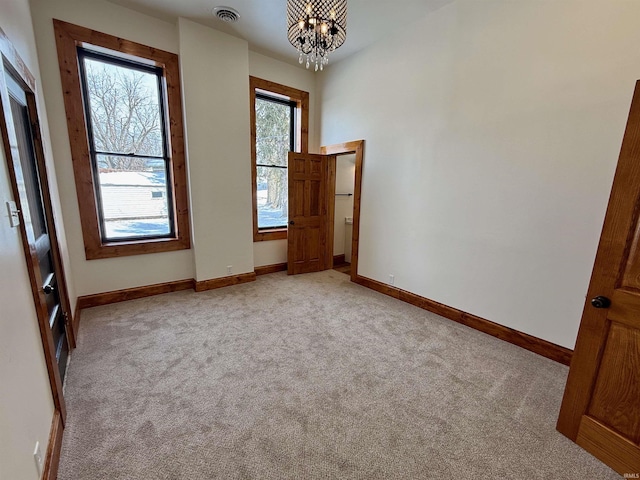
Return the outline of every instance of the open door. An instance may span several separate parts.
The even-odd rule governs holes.
[[[636,86],[593,271],[557,426],[558,430],[618,472],[631,478],[640,478],[640,80]]]
[[[290,152],[288,158],[288,202],[289,215],[288,238],[288,274],[296,274],[314,272],[333,268],[333,217],[331,213],[333,207],[335,183],[331,176],[335,174],[335,156]],[[332,163],[333,169],[329,168]]]

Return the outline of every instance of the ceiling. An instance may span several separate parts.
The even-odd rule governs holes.
[[[128,7],[146,14],[174,23],[178,17],[184,17],[248,41],[251,50],[297,65],[297,52],[288,41],[286,33],[286,0],[108,0],[113,3]],[[375,42],[382,32],[390,33],[403,28],[453,0],[348,0],[347,39],[343,45],[330,55],[330,65],[347,57]],[[213,16],[212,11],[215,6],[232,7],[240,13],[239,22],[232,24],[226,23]]]

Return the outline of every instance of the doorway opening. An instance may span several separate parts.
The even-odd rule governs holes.
[[[355,182],[355,175],[356,157],[355,153],[351,153],[337,156],[336,161],[334,219],[333,265],[334,270],[345,274],[350,275],[351,271],[353,227],[353,213]]]
[[[330,227],[333,231],[331,258],[333,268],[349,275],[352,282],[356,280],[358,268],[359,232],[361,204],[361,197],[364,151],[364,139],[321,147],[321,153],[325,155],[335,155],[335,160],[331,161],[329,165],[331,183],[330,190],[336,198],[329,201],[330,213],[329,217]]]

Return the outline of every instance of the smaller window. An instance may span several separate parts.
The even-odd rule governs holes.
[[[306,92],[250,76],[252,153],[254,241],[283,239],[287,237],[288,197],[288,180],[287,171],[288,155],[289,151],[308,152],[308,132],[309,96]]]
[[[257,92],[255,101],[256,129],[255,149],[256,147],[257,203],[258,231],[287,228],[288,211],[288,178],[287,174],[288,152],[295,151],[296,139],[296,125],[295,116],[296,102],[271,96]]]

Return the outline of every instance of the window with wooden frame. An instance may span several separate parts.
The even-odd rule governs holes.
[[[190,238],[178,56],[174,54],[54,19],[54,25],[74,171],[86,256],[87,260],[186,249],[190,248]]]
[[[287,157],[289,151],[308,153],[309,93],[255,77],[250,77],[251,141],[253,216],[254,242],[287,238],[288,195],[287,188]]]

